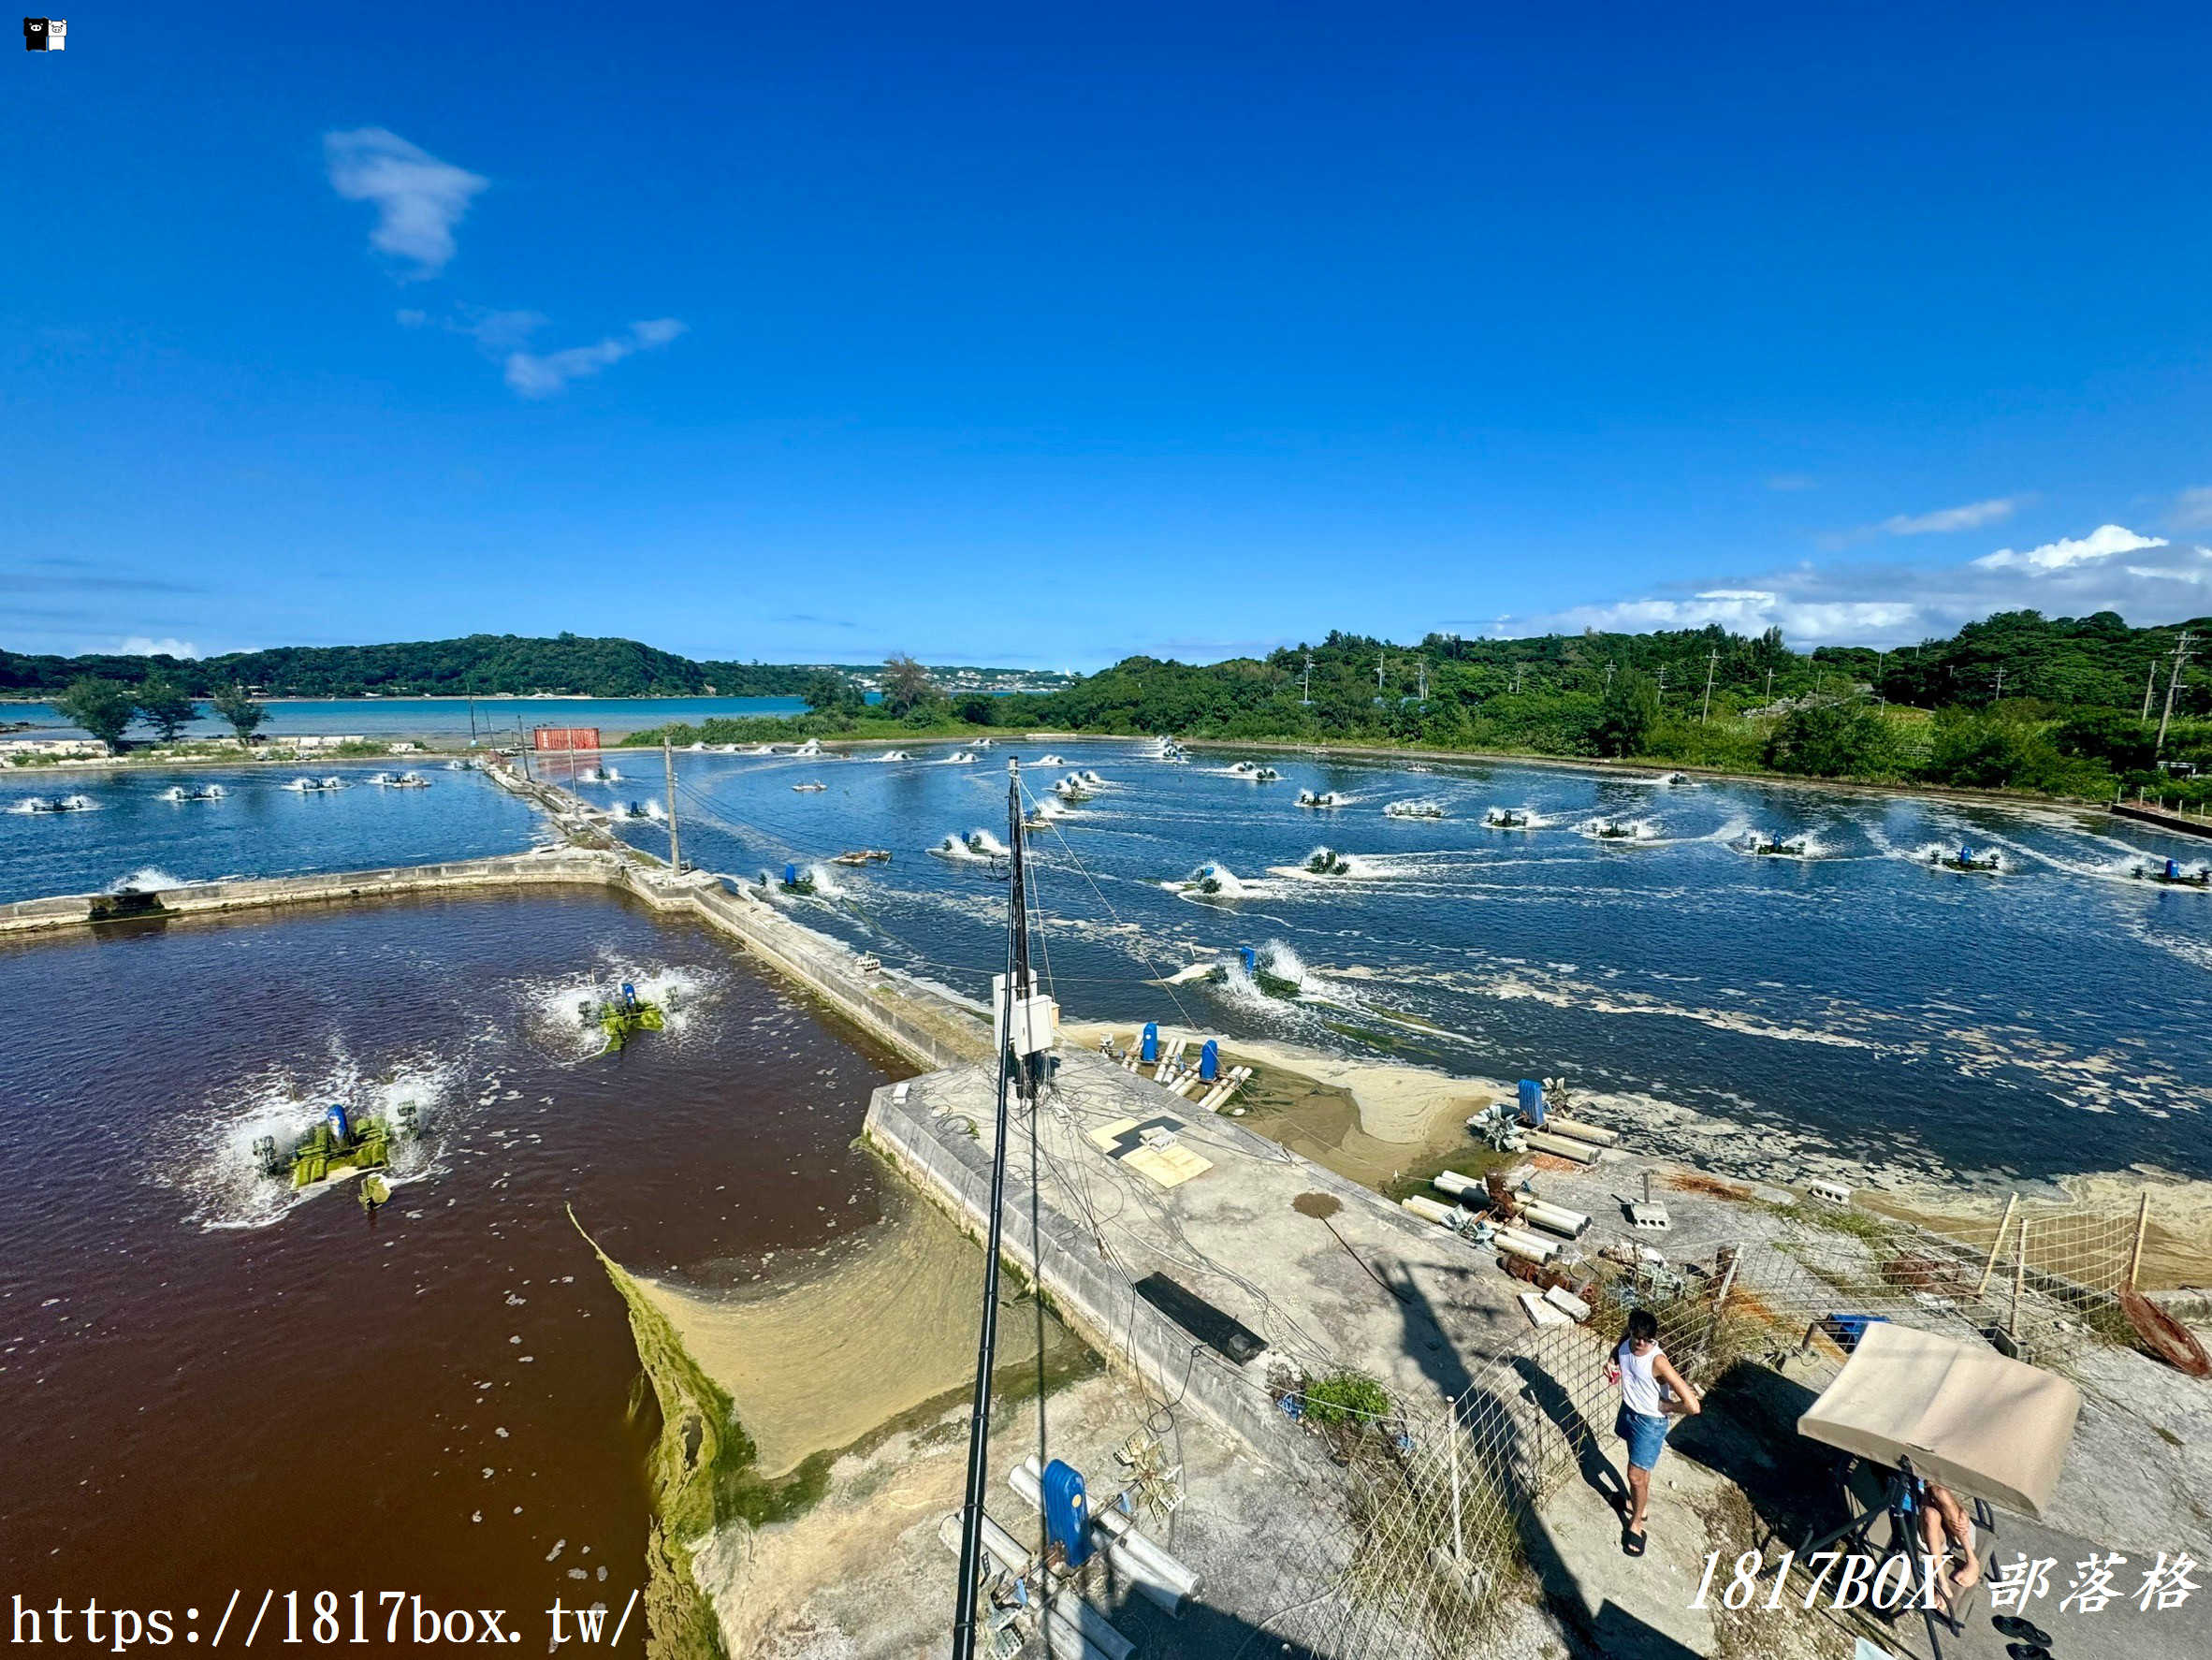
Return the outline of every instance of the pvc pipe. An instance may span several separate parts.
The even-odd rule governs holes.
[[[1560,1254],[1560,1246],[1554,1242],[1511,1228],[1500,1228],[1495,1230],[1492,1243],[1502,1251],[1538,1263],[1547,1262]]]
[[[1548,1116],[1545,1128],[1547,1131],[1603,1147],[1616,1144],[1620,1138],[1617,1131],[1552,1114]]]
[[[1052,1628],[1055,1652],[1075,1651],[1089,1660],[1128,1660],[1136,1646],[1070,1588],[1064,1588],[1053,1596],[1045,1610],[1046,1620]]]
[[[1471,1193],[1487,1193],[1486,1184],[1457,1172],[1444,1171],[1433,1178],[1433,1185],[1447,1194],[1456,1198]]]
[[[1458,1218],[1457,1208],[1417,1195],[1401,1200],[1402,1206],[1413,1215],[1426,1221],[1448,1228],[1454,1228]]]
[[[1578,1239],[1592,1226],[1592,1219],[1585,1214],[1541,1201],[1530,1200],[1522,1203],[1521,1210],[1527,1220],[1550,1231],[1561,1233],[1569,1239]]]
[[[1530,1148],[1587,1163],[1594,1163],[1600,1150],[1596,1145],[1543,1131],[1531,1130],[1525,1132],[1526,1143]]]
[[[1201,1578],[1131,1526],[1118,1536],[1101,1522],[1099,1512],[1089,1518],[1093,1530],[1107,1533],[1104,1548],[1111,1563],[1142,1592],[1172,1615],[1180,1615],[1184,1601],[1197,1594]],[[1009,1486],[1033,1507],[1041,1509],[1042,1500],[1041,1479],[1034,1454],[1008,1473]]]

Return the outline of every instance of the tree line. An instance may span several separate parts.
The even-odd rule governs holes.
[[[693,660],[618,637],[588,637],[565,633],[552,638],[480,634],[447,640],[342,647],[288,647],[196,659],[96,654],[68,657],[0,651],[0,696],[47,696],[88,677],[132,688],[154,678],[203,699],[233,684],[265,697],[445,696],[546,694],[622,697],[666,695],[795,696],[811,670],[808,666]]]
[[[1749,636],[1720,628],[1490,640],[1433,633],[1413,647],[1337,632],[1314,644],[1202,666],[1137,656],[1049,695],[996,698],[970,717],[989,725],[1672,761],[1740,771],[2024,790],[2091,798],[2139,787],[2193,798],[2212,792],[2189,775],[2212,772],[2212,688],[2175,653],[2184,630],[2206,638],[2207,622],[2135,629],[2109,611],[2075,620],[2015,610],[1967,625],[1955,635],[1885,652],[1858,647],[1791,651],[1777,628]]]

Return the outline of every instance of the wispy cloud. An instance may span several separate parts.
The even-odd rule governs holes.
[[[2114,610],[2139,625],[2201,615],[2212,600],[2212,547],[2180,546],[2108,523],[2078,538],[2061,539],[2023,551],[2004,548],[1959,565],[1939,567],[1894,562],[1806,564],[1743,578],[1669,585],[1654,593],[1532,616],[1499,618],[1486,625],[1488,632],[1514,635],[1590,628],[1636,632],[1720,625],[1749,633],[1778,625],[1792,643],[1893,646],[1937,634],[1998,611],[2029,608],[2070,616]]]
[[[840,629],[855,629],[859,626],[855,621],[808,613],[787,613],[769,618],[770,622],[780,624],[823,626]]]
[[[516,350],[505,360],[505,380],[512,388],[524,397],[537,399],[556,395],[574,380],[594,375],[639,351],[664,346],[687,331],[687,325],[676,319],[667,318],[633,323],[624,334],[606,338],[593,345],[569,348],[543,355]]]
[[[2212,528],[2212,487],[2195,487],[2180,491],[2168,510],[2165,522],[2173,529],[2186,530]]]
[[[373,202],[379,213],[369,240],[378,251],[414,263],[414,278],[434,277],[456,255],[453,229],[475,196],[489,186],[487,179],[443,161],[383,127],[369,127],[325,134],[324,143],[329,183],[344,200]]]
[[[181,659],[196,659],[202,655],[199,649],[193,642],[172,638],[154,639],[140,634],[124,638],[116,648],[120,654],[148,656],[165,655]]]
[[[1971,530],[2005,519],[2018,507],[2020,497],[1991,499],[1918,515],[1898,515],[1883,521],[1878,528],[1885,533],[1897,536],[1946,533]]]
[[[126,574],[43,575],[26,572],[0,572],[0,591],[62,593],[65,592],[196,594],[208,591],[203,586]],[[65,561],[37,561],[50,564],[62,564]]]

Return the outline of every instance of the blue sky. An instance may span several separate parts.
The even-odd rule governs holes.
[[[9,58],[0,300],[0,644],[18,649],[230,648],[496,633],[622,633],[693,655],[808,661],[881,656],[1091,667],[1140,649],[1206,660],[1347,628],[1387,634],[1779,621],[1792,642],[1909,640],[2006,604],[2163,620],[2212,611],[2212,381],[2203,8],[1873,7],[1795,20],[1756,7],[1531,15],[1527,7],[657,7],[635,15],[547,4],[491,13],[242,6],[196,14],[141,7],[73,16],[66,52]]]

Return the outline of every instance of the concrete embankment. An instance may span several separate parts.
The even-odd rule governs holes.
[[[2212,819],[2190,816],[2146,803],[2117,802],[2110,805],[2109,810],[2114,816],[2180,834],[2195,837],[2212,838]]]

